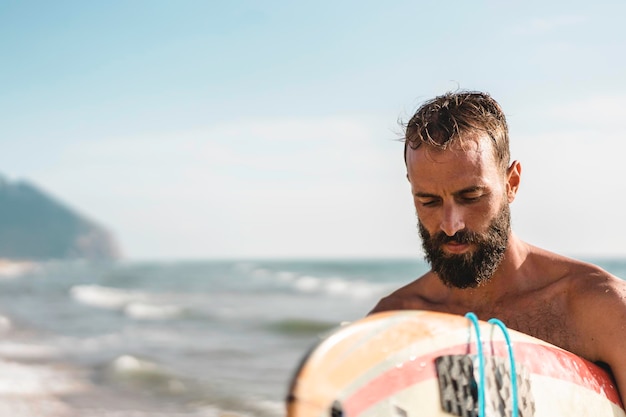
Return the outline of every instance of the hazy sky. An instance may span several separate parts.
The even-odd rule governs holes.
[[[488,91],[502,104],[510,124],[513,156],[523,165],[522,189],[512,207],[514,229],[524,239],[557,252],[583,256],[626,255],[625,191],[626,49],[626,1],[527,1],[523,2],[329,1],[301,2],[279,1],[0,1],[0,172],[12,180],[27,179],[112,231],[130,259],[186,259],[234,257],[354,257],[421,256],[414,211],[403,164],[398,120],[407,119],[423,100],[456,88]]]

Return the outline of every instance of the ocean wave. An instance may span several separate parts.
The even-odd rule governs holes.
[[[365,298],[381,296],[396,285],[394,283],[374,282],[354,277],[350,278],[339,276],[320,276],[308,273],[302,273],[286,270],[274,270],[263,267],[255,267],[249,266],[248,274],[253,280],[254,285],[248,286],[247,291],[282,292],[286,291],[303,294],[319,294],[332,296],[356,298]]]
[[[361,280],[350,280],[338,277],[318,277],[310,275],[302,275],[290,280],[292,289],[299,293],[310,294],[314,293],[335,296],[342,296],[354,298],[366,298],[378,296],[384,293],[389,286],[388,284],[374,283]]]
[[[11,321],[8,317],[1,315],[0,316],[0,335],[6,333],[11,330],[13,326]]]
[[[296,262],[291,265],[287,264],[240,263],[233,265],[233,271],[244,275],[237,282],[242,284],[235,289],[242,292],[282,293],[286,292],[307,295],[325,295],[333,297],[343,297],[357,299],[379,298],[398,286],[399,282],[388,279],[381,279],[378,270],[370,271],[355,269],[348,264],[326,265],[319,269],[315,263],[307,264],[300,264]]]
[[[29,343],[23,343],[9,340],[0,341],[0,357],[7,358],[13,360],[47,360],[56,358],[60,355],[58,350],[52,346]]]
[[[93,284],[95,285],[79,285],[73,286],[70,290],[70,295],[76,300],[86,305],[107,309],[120,310],[124,308],[132,302],[144,302],[146,298],[145,294],[135,291],[102,286]]]
[[[284,415],[284,401],[271,401],[264,398],[256,398],[247,394],[242,394],[209,381],[199,382],[175,374],[153,360],[131,354],[123,354],[108,363],[105,372],[108,382],[126,389],[146,391],[159,394],[162,398],[166,397],[184,399],[192,411],[184,415],[210,417],[279,417]]]
[[[184,393],[187,389],[184,383],[155,362],[132,355],[120,355],[111,362],[107,368],[107,375],[110,380],[118,384],[125,386],[131,386],[135,388],[146,388],[152,391],[174,395]]]
[[[88,384],[82,380],[69,369],[62,369],[58,366],[53,366],[29,364],[25,364],[14,362],[0,361],[0,367],[2,370],[2,378],[0,378],[0,396],[4,396],[27,395],[34,396],[70,394],[82,391],[87,388]]]
[[[111,365],[111,369],[121,374],[138,374],[147,373],[151,374],[156,373],[160,373],[160,368],[156,363],[146,360],[140,359],[131,355],[121,355],[112,361]]]
[[[124,311],[125,315],[134,319],[143,320],[160,320],[180,318],[185,315],[185,309],[174,305],[163,305],[140,302],[131,302],[125,306]]]
[[[70,289],[71,296],[80,303],[94,307],[112,310],[121,311],[128,317],[137,320],[164,320],[180,318],[186,315],[187,310],[179,306],[171,304],[163,304],[149,299],[148,294],[137,291],[121,289],[96,285],[77,285]]]

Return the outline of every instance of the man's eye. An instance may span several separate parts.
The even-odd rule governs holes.
[[[433,206],[437,204],[438,202],[438,200],[421,200],[419,201],[422,206],[427,207]]]
[[[481,197],[481,195],[473,194],[462,195],[462,201],[467,202],[474,202],[478,201]]]

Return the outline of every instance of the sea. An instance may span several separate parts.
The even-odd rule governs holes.
[[[0,271],[0,416],[136,417],[177,416],[231,417],[281,417],[285,415],[284,400],[295,369],[308,350],[337,325],[364,317],[382,296],[422,275],[429,268],[420,258],[408,260],[254,260],[98,263],[78,261],[36,263],[24,268]],[[626,260],[592,260],[617,276],[626,277]]]

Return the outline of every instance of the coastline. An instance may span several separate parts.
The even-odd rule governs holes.
[[[0,310],[0,380],[0,416],[31,417],[47,416],[52,417],[78,417],[77,410],[67,404],[61,397],[86,390],[89,386],[87,379],[69,365],[64,364],[53,349],[30,341],[27,332],[14,325],[13,321]],[[36,269],[38,263],[31,261],[18,261],[0,257],[0,280],[17,278]]]
[[[91,368],[82,366],[69,360],[63,351],[41,338],[40,322],[26,314],[14,318],[4,304],[0,304],[0,416],[25,417],[196,417],[208,415],[219,417],[231,417],[236,415],[213,410],[210,405],[206,407],[171,403],[161,401],[137,391],[128,392],[122,387],[109,386],[100,382]],[[31,274],[36,275],[46,269],[44,264],[34,261],[14,260],[0,257],[0,283],[18,283]],[[47,305],[48,299],[30,308],[55,309],[53,305]],[[17,293],[10,298],[18,300],[24,293]]]
[[[196,415],[190,413],[170,412],[155,405],[150,406],[123,392],[114,391],[93,384],[89,370],[80,368],[67,362],[53,347],[44,345],[31,339],[29,331],[13,326],[10,318],[0,313],[0,416],[24,417],[123,417],[131,415],[137,417],[190,417]]]
[[[87,387],[76,372],[56,359],[54,353],[45,347],[29,343],[19,335],[19,330],[13,328],[10,318],[0,314],[0,381],[0,415],[5,416],[28,417],[46,416],[55,417],[72,417],[78,415],[59,397],[79,391]]]

